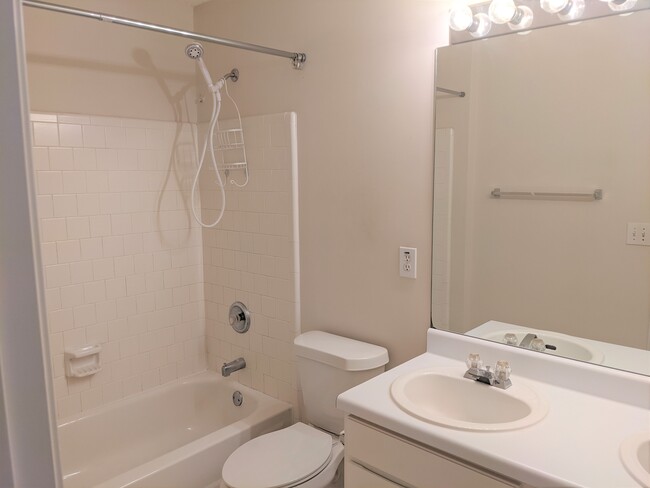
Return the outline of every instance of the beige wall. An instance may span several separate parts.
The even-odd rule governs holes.
[[[231,89],[244,115],[294,111],[298,113],[298,146],[300,181],[300,211],[302,331],[319,329],[387,346],[394,365],[424,351],[430,312],[431,275],[430,270],[433,158],[433,63],[435,46],[445,43],[446,31],[442,15],[448,2],[389,0],[283,0],[271,2],[259,0],[216,1],[196,7],[195,26],[198,31],[289,50],[306,52],[309,58],[302,72],[292,69],[289,60],[207,45],[206,60],[212,72],[221,75],[236,66],[241,72],[241,80]],[[398,277],[398,247],[402,245],[418,247],[418,279],[413,281]]]
[[[626,245],[626,223],[650,221],[650,196],[648,192],[650,149],[646,133],[650,123],[650,98],[647,88],[650,39],[647,28],[650,11],[623,17],[619,16],[534,32],[527,36],[512,36],[445,48],[440,58],[440,83],[468,91],[467,99],[444,99],[438,104],[437,126],[454,128],[456,136],[454,167],[452,250],[452,330],[464,331],[492,319],[635,347],[646,348],[650,323],[650,255],[647,247]],[[489,199],[489,193],[494,186],[506,190],[579,191],[603,188],[605,198],[599,202],[501,200]]]
[[[79,113],[176,121],[194,120],[195,107],[194,82],[194,66],[184,54],[186,40],[145,31],[62,14],[25,7],[25,32],[27,52],[30,102],[31,109],[42,112]],[[58,4],[192,30],[193,26],[192,7],[186,2],[179,0],[59,0]]]

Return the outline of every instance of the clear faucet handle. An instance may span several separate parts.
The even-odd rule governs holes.
[[[496,379],[501,383],[506,382],[510,377],[511,372],[511,368],[509,362],[504,360],[501,360],[496,362],[495,373]]]
[[[541,338],[534,338],[530,343],[530,349],[536,351],[540,352],[544,352],[546,350],[546,346],[544,342]]]
[[[518,344],[518,340],[516,334],[512,333],[506,333],[504,336],[504,343],[508,345],[516,345]]]
[[[481,369],[483,365],[483,361],[481,359],[479,354],[474,353],[470,353],[467,359],[466,360],[466,364],[468,368],[473,369]]]

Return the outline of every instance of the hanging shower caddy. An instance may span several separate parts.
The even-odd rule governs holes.
[[[231,171],[243,171],[245,176],[244,183],[237,182],[234,178],[229,180],[230,183],[241,188],[246,186],[249,180],[249,176],[244,136],[240,112],[236,103],[229,93],[227,83],[230,78],[235,83],[239,77],[239,71],[235,68],[223,78],[227,80],[224,86],[226,95],[233,105],[237,114],[237,126],[224,129],[221,128],[218,119],[213,138],[216,151],[219,159],[218,164],[218,168],[224,172],[227,180],[229,179]]]

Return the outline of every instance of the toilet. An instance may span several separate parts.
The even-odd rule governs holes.
[[[338,436],[343,432],[344,414],[336,408],[336,401],[339,394],[383,372],[388,361],[388,351],[382,347],[319,331],[312,331],[300,335],[294,341],[294,350],[296,354],[304,408],[303,418],[308,424],[299,422],[291,426],[253,439],[236,449],[225,462],[222,474],[222,486],[229,488],[323,488],[343,485],[342,474],[344,447]]]

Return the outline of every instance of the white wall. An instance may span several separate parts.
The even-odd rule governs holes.
[[[173,121],[193,121],[195,111],[194,78],[194,66],[184,54],[184,39],[74,16],[25,7],[24,11],[29,83],[30,109],[41,112],[64,113],[79,113]],[[59,0],[55,3],[95,12],[100,12],[189,30],[193,29],[192,6],[181,0]]]
[[[272,2],[258,0],[213,1],[195,8],[195,30],[292,51],[306,51],[308,60],[302,72],[292,69],[289,60],[215,46],[206,46],[206,61],[215,78],[237,66],[242,76],[232,91],[244,115],[294,111],[298,114],[298,147],[300,166],[300,214],[302,330],[321,329],[388,347],[393,365],[425,351],[425,333],[430,321],[433,145],[433,64],[435,47],[446,42],[447,31],[443,15],[449,3],[419,0],[283,0]],[[418,247],[418,279],[414,281],[398,277],[398,247],[402,245]]]

